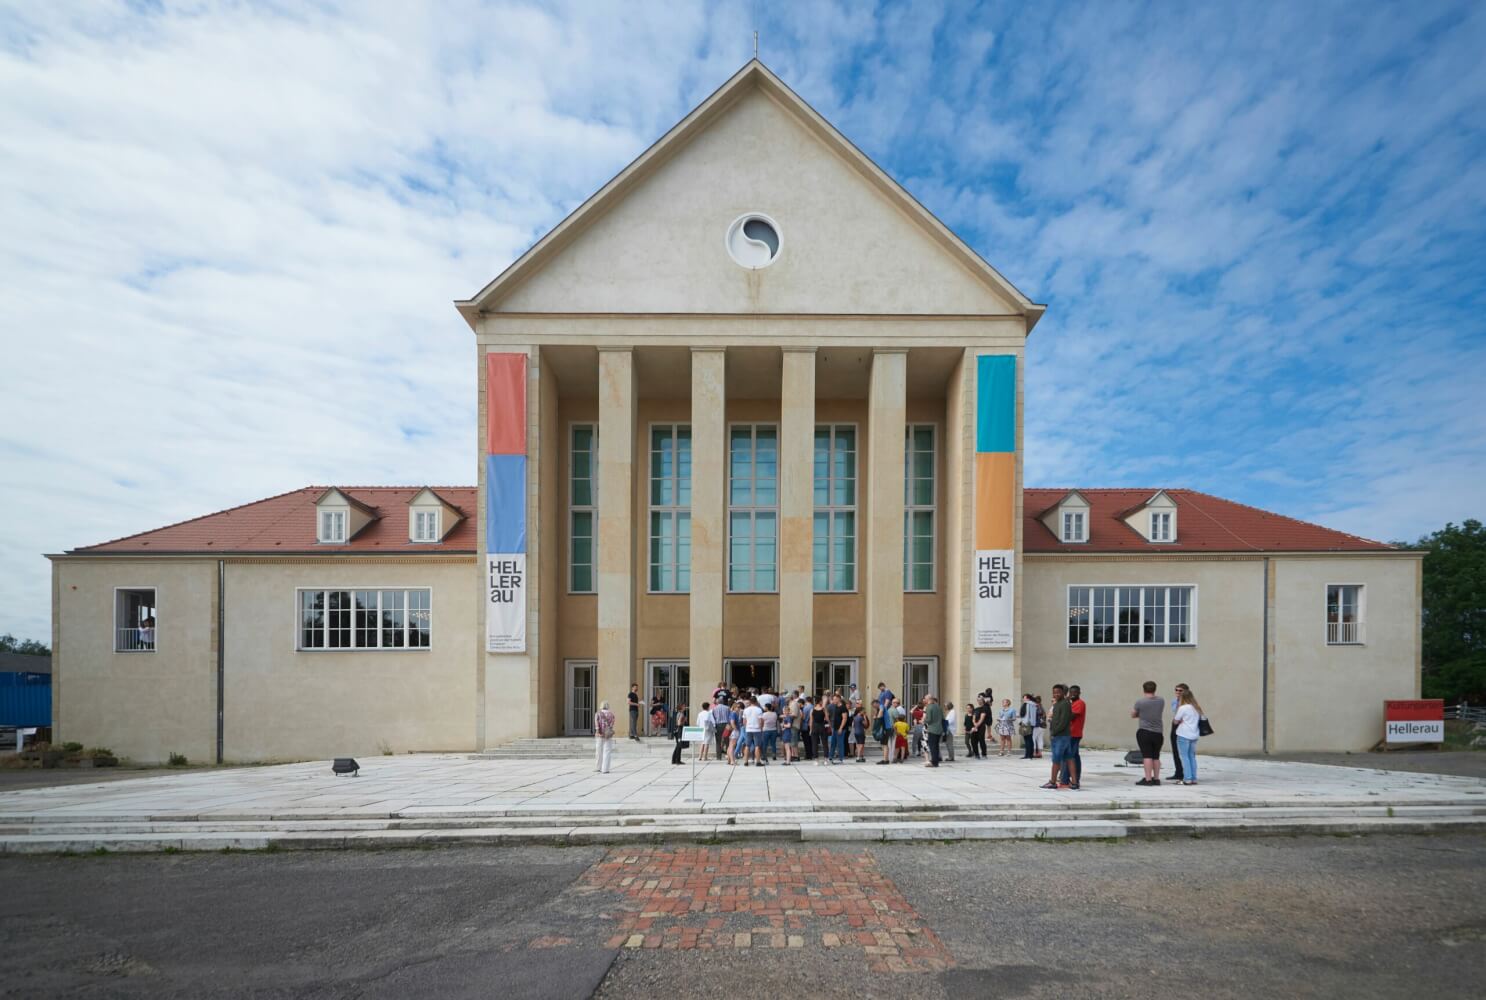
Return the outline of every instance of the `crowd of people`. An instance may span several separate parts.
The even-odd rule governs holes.
[[[1080,751],[1088,709],[1078,685],[1054,684],[1046,708],[1041,694],[1025,693],[1018,707],[1005,697],[997,707],[991,688],[977,694],[962,715],[953,702],[942,703],[935,694],[926,694],[908,707],[882,682],[871,699],[864,699],[856,686],[811,695],[801,685],[783,693],[718,684],[693,723],[687,704],[670,710],[658,696],[650,703],[651,729],[664,731],[676,742],[671,763],[681,765],[687,727],[701,728],[703,737],[695,750],[697,762],[715,760],[733,766],[794,766],[808,762],[820,766],[866,763],[872,745],[882,767],[917,760],[928,768],[955,761],[956,737],[963,737],[966,755],[971,761],[988,759],[992,744],[998,757],[1015,756],[1013,737],[1021,738],[1022,759],[1052,758],[1045,790],[1080,790],[1083,769]],[[1196,744],[1213,730],[1189,686],[1179,683],[1171,700],[1170,740],[1174,771],[1166,780],[1197,784]],[[1160,786],[1160,756],[1167,737],[1163,721],[1168,702],[1157,694],[1157,683],[1147,680],[1129,715],[1137,721],[1136,741],[1144,770],[1138,786]],[[598,771],[608,773],[618,720],[605,701],[595,715]],[[628,695],[630,738],[638,740],[642,705],[637,684]]]

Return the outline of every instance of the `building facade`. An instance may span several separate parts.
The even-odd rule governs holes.
[[[231,761],[485,747],[519,737],[587,732],[597,703],[623,704],[630,685],[696,709],[719,680],[757,686],[891,686],[907,698],[931,691],[957,703],[989,687],[998,698],[1079,682],[1090,705],[1087,743],[1129,744],[1129,707],[1144,680],[1191,683],[1214,721],[1213,749],[1363,749],[1381,738],[1382,699],[1418,695],[1420,559],[1414,554],[1187,490],[1024,489],[1021,404],[1026,341],[1042,312],[755,60],[479,293],[456,304],[476,336],[480,434],[476,488],[310,488],[157,531],[53,556],[56,734],[152,760],[173,752]]]

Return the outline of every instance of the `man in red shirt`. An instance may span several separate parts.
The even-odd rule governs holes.
[[[1070,727],[1072,750],[1071,757],[1063,763],[1062,773],[1060,777],[1060,783],[1066,784],[1073,790],[1079,789],[1082,771],[1079,747],[1083,735],[1086,716],[1086,705],[1081,696],[1081,691],[1079,685],[1072,685],[1069,690],[1072,716]]]

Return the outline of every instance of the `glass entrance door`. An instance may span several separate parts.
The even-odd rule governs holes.
[[[689,663],[685,661],[647,661],[646,711],[656,695],[660,697],[667,710],[667,719],[672,716],[680,705],[690,705],[689,674]],[[661,732],[652,732],[651,735],[666,735]]]
[[[926,694],[937,693],[938,684],[937,675],[937,657],[905,659],[903,687],[906,705],[916,705]]]
[[[816,659],[814,663],[814,686],[811,693],[820,694],[839,691],[844,694],[848,693],[850,685],[857,682],[857,659]]]
[[[596,664],[592,661],[568,661],[566,665],[567,676],[566,689],[565,734],[570,735],[591,735],[594,715],[596,710],[594,700],[595,696]]]

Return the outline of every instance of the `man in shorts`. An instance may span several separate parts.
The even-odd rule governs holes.
[[[744,728],[744,767],[748,766],[750,760],[758,766],[764,766],[762,733],[764,712],[755,699],[749,698],[742,713]]]
[[[1164,740],[1162,723],[1165,704],[1163,699],[1156,696],[1157,685],[1153,680],[1143,683],[1144,696],[1135,702],[1130,717],[1138,720],[1137,741],[1143,760],[1144,777],[1135,784],[1142,786],[1160,786],[1160,755]]]
[[[1070,733],[1072,716],[1071,711],[1071,704],[1066,697],[1066,687],[1062,684],[1055,684],[1052,689],[1052,702],[1049,721],[1049,733],[1051,737],[1051,774],[1049,782],[1040,787],[1051,790],[1066,789],[1071,786],[1066,782],[1060,783],[1059,778],[1065,763],[1072,759],[1072,743]]]

